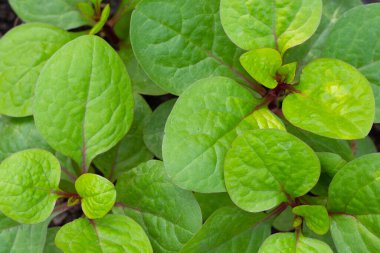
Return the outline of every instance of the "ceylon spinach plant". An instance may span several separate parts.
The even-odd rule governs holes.
[[[213,252],[340,252],[378,252],[380,245],[380,157],[368,135],[373,123],[380,122],[380,43],[380,4],[363,5],[359,0],[142,0],[123,0],[115,13],[99,0],[41,0],[35,1],[9,0],[11,6],[25,23],[9,31],[0,41],[0,235],[0,252]],[[180,96],[162,103],[153,113],[142,95],[159,95],[167,93]],[[84,214],[80,217],[57,228],[48,225],[78,205]]]

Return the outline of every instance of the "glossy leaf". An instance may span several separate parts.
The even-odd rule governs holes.
[[[149,150],[153,152],[156,157],[162,159],[162,145],[164,133],[165,125],[168,117],[177,99],[172,99],[167,101],[159,106],[155,110],[147,119],[145,123],[143,132],[144,134],[144,141]]]
[[[319,235],[310,230],[305,224],[302,228],[303,235],[306,237],[313,238],[324,242],[329,245],[333,252],[337,252],[332,236],[330,231],[323,235]]]
[[[36,90],[36,97],[34,114],[37,128],[52,147],[75,160],[85,172],[93,158],[97,155],[108,150],[124,137],[132,122],[133,104],[132,92],[129,78],[123,63],[115,51],[103,40],[96,36],[86,35],[73,40],[55,54],[47,63],[40,76]]]
[[[232,80],[222,77],[215,77],[198,81],[185,91],[177,101],[166,123],[163,144],[163,156],[167,173],[173,182],[182,188],[203,193],[220,192],[225,191],[223,176],[223,163],[225,155],[235,137],[245,131],[260,128],[283,128],[282,122],[267,109],[253,110],[260,101],[252,93]]]
[[[114,185],[109,181],[103,177],[98,175],[94,174],[87,173],[82,175],[77,179],[75,183],[75,187],[77,191],[81,198],[81,203],[82,209],[85,214],[88,218],[93,219],[101,218],[107,214],[112,208],[115,202],[116,198],[116,191]]]
[[[305,237],[301,234],[297,239],[296,233],[278,233],[272,235],[265,240],[258,253],[276,253],[280,252],[293,253],[333,253],[330,247],[325,243],[321,241],[314,239]]]
[[[348,163],[338,172],[332,181],[329,190],[329,195],[328,208],[334,214],[331,223],[331,230],[334,241],[339,252],[376,252],[380,245],[380,183],[379,179],[380,171],[380,154],[371,154],[360,157]]]
[[[243,209],[252,212],[258,212],[268,210],[288,200],[288,195],[295,197],[301,196],[305,194],[317,183],[320,173],[320,167],[319,160],[310,147],[297,138],[283,131],[272,129],[261,129],[246,132],[236,138],[226,156],[224,167],[225,182],[227,190],[234,203]]]
[[[376,114],[375,121],[380,123],[380,78],[377,72],[380,66],[380,45],[377,43],[380,32],[378,28],[380,25],[380,21],[378,17],[380,14],[380,4],[373,4],[360,6],[346,12],[335,24],[325,38],[320,50],[318,54],[315,54],[316,57],[327,57],[340,59],[356,67],[370,82],[376,98]]]
[[[12,155],[3,161],[0,165],[0,211],[9,217],[19,222],[29,224],[38,223],[47,219],[53,210],[56,200],[59,197],[54,193],[58,188],[60,177],[60,165],[57,159],[50,153],[44,150],[30,149]]]
[[[57,247],[67,253],[89,252],[93,253],[114,252],[148,253],[153,252],[149,240],[144,231],[137,223],[128,217],[120,215],[108,215],[103,218],[90,221],[84,218],[78,219],[64,225],[57,233],[55,240]]]
[[[282,109],[285,116],[291,123],[298,127],[326,137],[342,139],[357,139],[365,137],[371,129],[374,117],[375,105],[373,94],[369,83],[366,79],[360,72],[350,65],[339,60],[333,59],[320,59],[314,61],[306,66],[302,72],[300,84],[295,87],[302,93],[293,93],[285,98]]]
[[[281,78],[281,81],[287,83],[287,84],[291,84],[294,80],[296,74],[297,64],[296,62],[291,62],[293,63],[289,63],[282,66],[277,70],[277,72]]]
[[[10,5],[11,4],[12,8],[17,14],[24,22],[39,22],[46,23],[65,29],[70,29],[79,27],[85,25],[89,24],[89,21],[82,15],[77,6],[78,3],[85,2],[84,0],[35,0],[31,1],[27,0],[9,0]]]
[[[257,252],[261,244],[270,234],[270,224],[266,222],[262,222],[267,215],[263,213],[257,214],[253,214],[245,212],[236,207],[225,207],[216,211],[206,222],[198,233],[182,248],[181,253],[191,253],[195,252],[200,253],[210,253],[251,252]]]
[[[300,216],[304,217],[304,221],[305,221],[307,226],[314,232],[317,234],[322,235],[327,233],[329,229],[330,222],[327,210],[324,206],[310,205],[302,205],[296,207],[292,209],[292,212],[297,215]]]
[[[234,205],[229,196],[227,193],[194,193],[194,195],[201,209],[202,213],[202,217],[203,221],[206,221],[214,212],[220,208],[228,206],[234,206]]]
[[[142,226],[148,235],[152,243],[153,248],[155,252],[178,252],[182,247],[201,227],[202,222],[201,211],[192,193],[181,189],[172,184],[166,175],[161,161],[152,160],[137,167],[123,174],[118,180],[116,187],[118,195],[117,199],[122,203],[113,211],[124,214],[132,218]]]
[[[51,149],[44,139],[41,136],[35,127],[34,122],[32,117],[17,118],[13,118],[4,116],[0,116],[0,134],[1,138],[0,145],[0,162],[12,154],[24,150],[34,148],[44,149],[50,151]]]
[[[288,49],[302,43],[312,36],[319,24],[322,12],[322,0],[303,0],[287,1],[277,0],[265,1],[255,0],[251,1],[247,0],[221,0],[221,18],[224,29],[233,42],[240,47],[246,50],[250,50],[260,48],[277,48],[282,55]]]
[[[276,74],[278,69],[282,66],[282,58],[278,51],[273,49],[267,48],[260,49],[252,50],[244,54],[240,57],[240,61],[242,65],[251,76],[258,82],[268,88],[272,89],[277,86]]]
[[[29,224],[21,224],[14,221],[4,215],[0,213],[0,238],[1,242],[0,247],[0,252],[22,252],[43,252],[47,231],[49,220],[36,224],[31,225]]]
[[[33,100],[35,85],[42,69],[48,59],[60,48],[65,44],[74,38],[75,35],[50,25],[44,24],[26,24],[14,28],[1,38],[0,43],[0,114],[18,117],[26,116],[32,114]]]
[[[143,70],[134,55],[132,48],[120,48],[119,54],[125,65],[131,78],[132,85],[134,91],[140,94],[149,95],[160,95],[168,93],[155,84],[147,75]]]
[[[192,0],[183,1],[173,0],[147,0],[140,3],[133,13],[131,23],[131,40],[133,49],[139,62],[150,78],[162,88],[167,91],[174,94],[180,94],[197,80],[213,76],[224,76],[232,78],[240,82],[246,82],[247,77],[237,60],[242,51],[233,45],[228,39],[224,32],[219,19],[219,0],[210,0],[206,1]]]
[[[149,160],[153,158],[152,154],[148,149],[143,140],[143,128],[145,123],[152,112],[146,101],[139,95],[135,94],[134,97],[135,104],[134,111],[134,117],[132,125],[126,136],[114,147],[108,151],[98,156],[94,161],[95,164],[100,171],[102,171],[103,175],[113,181],[119,177],[124,172],[135,167],[141,163]]]

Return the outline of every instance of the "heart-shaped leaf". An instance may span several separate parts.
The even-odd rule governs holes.
[[[112,208],[115,202],[116,198],[116,191],[114,185],[109,181],[103,177],[95,174],[86,173],[88,174],[83,174],[77,179],[75,183],[75,187],[77,191],[81,198],[81,203],[82,209],[86,216],[91,219],[101,218],[107,214]]]
[[[47,219],[53,210],[57,198],[59,197],[55,193],[58,189],[61,171],[59,161],[50,153],[44,150],[34,149],[31,149],[19,152],[12,155],[3,161],[0,165],[0,211],[9,217],[19,222],[29,224],[38,223]]]
[[[288,49],[300,44],[310,38],[316,30],[320,22],[322,11],[322,0],[295,0],[291,1],[275,0],[266,1],[256,0],[221,0],[221,19],[223,27],[228,35],[236,45],[246,50],[262,48],[276,48],[283,54]]]
[[[258,212],[268,210],[288,200],[289,196],[296,197],[304,195],[317,183],[320,173],[320,165],[317,157],[310,147],[294,136],[283,131],[274,129],[260,129],[245,132],[239,136],[233,141],[232,146],[227,153],[224,164],[224,171],[226,188],[233,202],[241,208],[251,212]]]
[[[114,50],[102,39],[96,36],[88,35],[73,40],[51,57],[44,67],[37,84],[34,114],[37,128],[52,147],[64,154],[72,158],[86,171],[93,158],[97,155],[108,150],[124,137],[132,122],[133,108],[133,103],[132,91],[128,74],[122,61]]]
[[[300,82],[296,87],[301,93],[294,93],[286,97],[283,103],[283,112],[286,118],[294,125],[301,128],[326,137],[342,139],[357,139],[365,137],[371,129],[374,118],[375,109],[375,105],[373,93],[368,81],[360,72],[350,65],[337,59],[318,59],[307,65],[303,70]]]
[[[322,235],[327,233],[329,229],[330,222],[327,210],[324,206],[310,205],[302,205],[296,207],[292,209],[292,212],[297,215],[300,216],[304,217],[306,224],[311,230],[317,234]]]

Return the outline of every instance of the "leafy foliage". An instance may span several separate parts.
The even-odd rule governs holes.
[[[73,252],[158,252],[167,253],[218,252],[377,253],[380,246],[380,155],[376,153],[376,145],[368,135],[374,122],[379,122],[379,27],[380,4],[364,5],[358,0],[249,0],[123,0],[116,10],[99,0],[39,1],[11,0],[10,4],[21,19],[28,23],[14,27],[0,41],[0,252]]]

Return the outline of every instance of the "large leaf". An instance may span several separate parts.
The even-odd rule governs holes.
[[[223,163],[225,155],[235,137],[245,131],[260,128],[284,128],[279,119],[267,109],[254,110],[260,101],[249,91],[230,79],[222,77],[214,77],[201,80],[187,89],[177,101],[166,123],[163,144],[163,156],[167,173],[174,183],[182,188],[199,192],[221,192],[225,191],[223,176]]]
[[[20,224],[8,218],[0,213],[0,252],[8,253],[9,252],[15,252],[26,253],[30,252],[37,253],[42,253],[44,248],[46,237],[48,224],[50,220],[36,224],[31,225],[29,224]]]
[[[139,95],[135,94],[134,97],[135,104],[134,111],[134,117],[132,125],[126,136],[114,147],[108,151],[98,156],[94,161],[95,164],[99,170],[101,170],[104,176],[114,181],[119,175],[126,171],[135,167],[141,163],[149,160],[154,156],[148,149],[144,142],[143,128],[145,124],[152,112],[146,101]]]
[[[36,89],[36,97],[34,113],[37,128],[52,147],[75,160],[85,172],[94,157],[98,154],[108,150],[124,137],[132,122],[133,104],[132,91],[129,78],[123,63],[117,54],[105,41],[98,37],[88,35],[77,38],[69,43],[50,58],[40,76]]]
[[[380,66],[380,45],[377,43],[380,32],[378,28],[380,25],[380,21],[378,17],[380,14],[380,4],[371,4],[357,7],[349,11],[345,12],[343,16],[339,19],[324,38],[319,51],[313,54],[314,57],[328,57],[340,59],[356,67],[360,72],[364,74],[371,84],[376,98],[376,122],[380,122],[380,78],[378,74],[378,70]],[[362,28],[366,26],[366,30]]]
[[[60,165],[57,159],[50,153],[44,150],[30,149],[12,155],[3,161],[0,165],[0,211],[9,217],[19,222],[30,224],[42,222],[47,219],[53,210],[56,200],[59,197],[54,193],[57,191],[60,178]]]
[[[368,252],[373,253],[377,252],[380,247],[380,183],[379,179],[380,171],[380,154],[369,154],[361,157],[350,162],[341,169],[332,180],[329,190],[329,195],[328,208],[332,214],[331,229],[333,238],[337,248],[340,253]]]
[[[278,233],[272,235],[265,240],[258,253],[277,253],[281,252],[292,253],[333,253],[330,247],[325,243],[321,241],[314,239],[305,237],[301,234],[297,236],[295,233]]]
[[[117,200],[122,202],[119,208],[115,208],[115,212],[122,213],[132,218],[142,226],[148,235],[152,243],[153,248],[155,252],[178,252],[182,247],[201,227],[202,220],[201,211],[192,193],[181,189],[171,183],[165,173],[162,162],[152,160],[137,167],[127,172],[120,177],[117,183],[116,187],[118,195]]]
[[[151,79],[166,91],[175,94],[181,94],[186,88],[199,79],[219,75],[233,78],[238,81],[245,81],[246,77],[238,61],[241,51],[232,44],[224,33],[219,18],[219,0],[209,0],[205,1],[193,0],[182,1],[174,0],[147,0],[140,3],[136,8],[132,16],[131,25],[131,38],[132,46],[138,60]]]
[[[373,94],[371,87],[366,79],[360,72],[350,65],[339,60],[333,59],[318,59],[307,65],[303,70],[300,82],[296,87],[301,93],[294,93],[286,97],[283,103],[283,112],[285,116],[290,122],[296,126],[323,136],[341,139],[357,139],[365,137],[369,132],[372,126],[375,110],[375,104]]]
[[[24,150],[34,148],[38,148],[43,149],[50,150],[49,146],[46,142],[41,136],[35,127],[34,122],[32,117],[17,118],[13,118],[2,116],[0,116],[0,134],[1,138],[0,145],[0,162],[12,154]]]
[[[154,153],[156,157],[162,159],[162,145],[164,133],[165,125],[168,117],[177,99],[172,99],[165,102],[155,109],[153,113],[148,117],[145,123],[143,131],[144,135],[144,141],[147,147]]]
[[[225,158],[224,171],[226,188],[233,202],[241,208],[251,212],[258,212],[270,209],[288,200],[289,196],[296,197],[304,195],[317,183],[320,173],[320,165],[317,157],[310,147],[294,136],[283,131],[275,129],[260,129],[258,130],[248,131],[237,137],[234,141]]]
[[[245,212],[236,207],[225,207],[216,211],[206,222],[198,233],[182,248],[181,253],[191,253],[195,252],[200,253],[219,253],[242,252],[257,252],[262,243],[270,234],[270,224],[262,221],[268,216],[265,213],[253,214]]]
[[[92,219],[101,218],[107,214],[112,208],[115,202],[116,198],[116,191],[114,185],[109,181],[103,177],[95,174],[87,173],[82,175],[75,181],[75,187],[77,191],[81,198],[81,206],[83,211],[88,218]]]
[[[87,1],[83,0],[35,0],[31,1],[27,0],[9,0],[10,3],[13,9],[21,19],[25,22],[38,22],[47,23],[65,29],[70,29],[89,24],[89,21],[82,15],[77,7],[78,3]]]
[[[55,239],[56,235],[60,228],[61,227],[52,227],[47,229],[47,233],[46,240],[43,253],[62,253],[62,252],[55,244]]]
[[[84,218],[81,218],[66,224],[58,231],[55,240],[56,246],[66,253],[88,252],[95,253],[118,252],[143,253],[149,253],[153,252],[148,238],[143,229],[134,221],[130,218],[122,215],[108,215],[103,218],[94,220],[88,220]]]
[[[47,24],[25,24],[17,27],[8,32],[0,41],[0,114],[20,117],[32,114],[34,88],[41,71],[47,60],[60,48],[65,44],[74,38],[74,34],[69,33],[65,31]]]
[[[221,0],[221,18],[223,26],[226,32],[235,44],[244,49],[249,50],[261,48],[277,48],[282,55],[288,49],[302,43],[312,36],[319,24],[322,12],[322,0],[295,0],[291,1],[275,0],[266,1],[256,0]]]

